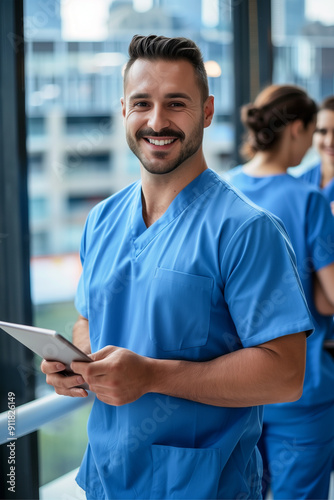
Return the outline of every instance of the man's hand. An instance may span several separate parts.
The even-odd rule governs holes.
[[[93,363],[73,362],[70,366],[75,373],[81,374],[83,378],[89,385],[90,390],[96,393],[98,399],[110,405],[118,406],[133,402],[145,394],[150,391],[152,380],[151,364],[153,359],[141,356],[129,350],[113,346],[108,346],[95,353],[90,355]]]
[[[75,386],[81,385],[85,382],[80,375],[66,376],[60,373],[66,368],[61,362],[50,362],[43,360],[41,364],[41,371],[47,375],[46,382],[54,387],[57,394],[75,397],[85,397],[89,394],[83,389]],[[89,336],[89,324],[87,319],[80,315],[73,329],[73,343],[83,351],[88,354],[91,352]]]
[[[46,374],[46,382],[50,385],[54,386],[55,390],[57,394],[75,397],[84,397],[88,396],[87,391],[81,388],[75,386],[81,385],[85,382],[81,375],[76,375],[66,376],[61,373],[66,367],[61,363],[57,362],[43,360],[41,364],[41,371]]]

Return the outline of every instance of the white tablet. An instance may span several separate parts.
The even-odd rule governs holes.
[[[58,361],[63,363],[67,367],[62,373],[65,375],[74,374],[70,367],[71,361],[80,361],[91,362],[92,360],[83,352],[60,334],[53,330],[45,329],[23,325],[4,322],[0,321],[0,328],[47,361]],[[87,388],[89,387],[85,384],[79,387]]]

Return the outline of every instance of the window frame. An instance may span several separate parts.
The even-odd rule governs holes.
[[[0,2],[0,182],[0,267],[1,271],[0,290],[0,320],[18,323],[32,324],[32,312],[30,290],[30,262],[29,239],[27,179],[27,159],[26,148],[24,56],[23,15],[23,0],[13,2]],[[0,401],[0,411],[8,410],[8,393],[15,393],[15,405],[18,406],[35,398],[35,377],[32,360],[34,354],[1,331],[0,338],[0,378],[1,382]],[[12,441],[15,443],[15,493],[8,490],[9,484],[4,480],[0,487],[0,498],[39,499],[37,432]],[[6,476],[10,471],[8,446],[5,444],[0,447],[0,468]]]

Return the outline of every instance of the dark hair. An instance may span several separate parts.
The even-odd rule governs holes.
[[[253,103],[247,104],[241,108],[241,119],[247,131],[247,133],[241,148],[241,153],[246,159],[250,159],[259,151],[269,150],[274,148],[279,142],[285,127],[296,120],[301,120],[306,128],[311,121],[315,118],[317,111],[317,106],[314,100],[310,98],[302,88],[292,85],[270,85],[261,92]]]
[[[192,40],[182,37],[168,38],[163,36],[151,35],[147,36],[139,35],[135,35],[132,39],[129,46],[129,58],[124,71],[124,86],[130,68],[137,59],[156,60],[161,59],[169,61],[181,60],[184,59],[191,63],[195,71],[203,101],[204,102],[209,95],[209,89],[207,76],[201,52],[197,45]]]
[[[334,96],[330,96],[326,98],[325,98],[320,105],[319,110],[319,111],[323,110],[327,110],[334,111]]]

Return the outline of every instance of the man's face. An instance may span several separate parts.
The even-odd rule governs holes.
[[[139,159],[143,167],[149,172],[155,174],[165,174],[173,171],[180,165],[191,161],[201,149],[203,134],[203,128],[210,124],[204,115],[206,105],[202,103],[201,95],[192,65],[187,61],[166,61],[162,60],[150,61],[143,59],[138,59],[129,70],[125,84],[125,94],[122,104],[123,115],[126,129],[126,136],[129,147]]]

